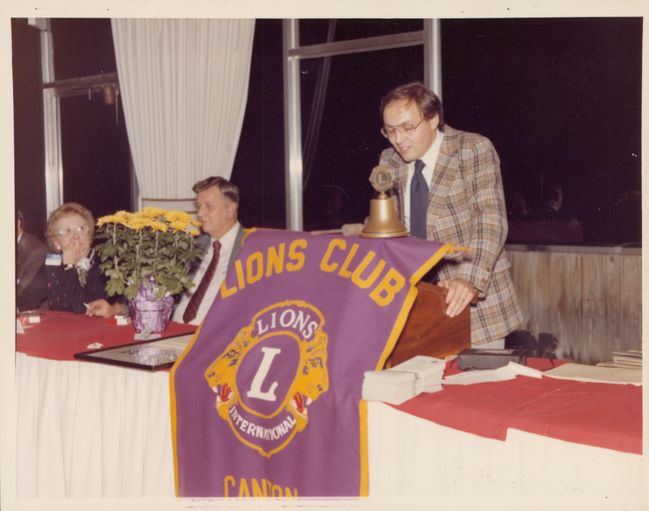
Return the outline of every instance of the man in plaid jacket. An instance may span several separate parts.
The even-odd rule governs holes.
[[[380,163],[393,169],[396,182],[395,190],[400,217],[412,233],[420,215],[421,235],[428,239],[468,248],[469,252],[447,258],[436,266],[438,285],[448,289],[446,314],[453,317],[470,305],[472,346],[480,348],[503,348],[505,336],[520,326],[523,320],[510,273],[510,265],[504,249],[508,229],[499,158],[491,142],[481,135],[457,130],[444,124],[442,105],[438,97],[418,81],[400,86],[385,95],[381,102],[383,125],[381,132],[393,146],[381,152]],[[427,198],[421,208],[415,205],[417,192],[411,189],[415,169],[422,174],[427,186]]]

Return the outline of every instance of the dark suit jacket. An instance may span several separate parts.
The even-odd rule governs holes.
[[[37,308],[47,299],[47,293],[46,282],[39,270],[43,266],[47,253],[47,246],[34,235],[24,231],[16,247],[16,305],[19,310],[23,310]]]
[[[238,256],[245,234],[245,229],[239,224],[229,261],[228,262],[227,270],[229,271]],[[207,251],[212,241],[210,235],[204,234],[198,238],[198,243],[201,249],[205,252]],[[200,265],[201,259],[194,262],[194,265],[190,273],[193,276]]]
[[[440,279],[461,278],[471,283],[481,294],[477,306],[471,306],[471,342],[478,344],[504,338],[507,334],[520,326],[523,318],[516,296],[510,273],[510,265],[504,249],[508,226],[500,170],[500,161],[495,149],[488,139],[478,134],[456,130],[447,125],[444,128],[444,136],[435,168],[428,198],[427,217],[427,239],[472,249],[467,255],[447,258],[436,267]],[[408,166],[393,148],[389,148],[381,153],[381,163],[393,169],[398,197],[402,197],[407,184]],[[403,201],[398,199],[398,209],[403,219]]]
[[[241,248],[243,241],[245,237],[245,229],[239,223],[239,227],[235,239],[232,251],[228,265],[228,272],[232,267],[234,262],[237,258]]]
[[[66,269],[63,265],[51,266],[44,266],[48,287],[48,304],[50,309],[57,310],[70,311],[82,315],[86,310],[85,303],[100,299],[105,299],[110,302],[115,301],[109,298],[105,290],[106,280],[98,266],[97,257],[93,257],[91,267],[87,273],[85,285],[82,286],[76,268]]]

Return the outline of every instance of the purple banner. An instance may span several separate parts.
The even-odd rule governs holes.
[[[286,231],[254,230],[248,234],[238,259],[228,274],[213,305],[193,341],[171,371],[172,424],[177,495],[183,497],[306,497],[367,495],[366,419],[361,399],[363,372],[382,367],[400,334],[416,294],[415,283],[444,255],[449,246],[415,238],[377,239],[347,238]]]

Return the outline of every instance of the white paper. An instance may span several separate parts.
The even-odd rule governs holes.
[[[390,369],[379,371],[365,371],[364,376],[362,394],[363,399],[370,401],[382,401],[393,404],[399,404],[423,392],[431,393],[442,390],[441,380],[445,366],[445,361],[437,358],[425,356],[416,356]]]
[[[366,371],[364,374],[364,381],[370,383],[377,383],[390,385],[401,384],[405,382],[414,382],[416,375],[412,373],[404,371],[385,370],[383,371]]]
[[[566,379],[591,382],[642,385],[642,371],[638,369],[634,369],[603,367],[572,363],[567,363],[545,372],[545,376],[561,379]]]
[[[543,374],[541,371],[510,361],[507,365],[497,369],[485,370],[469,370],[446,377],[442,382],[444,384],[466,385],[470,384],[492,382],[505,381],[513,379],[518,375],[541,378]]]

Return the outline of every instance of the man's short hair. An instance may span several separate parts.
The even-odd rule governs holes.
[[[195,193],[198,193],[212,187],[217,187],[223,195],[235,203],[239,205],[239,189],[235,184],[220,176],[211,176],[196,183],[192,188]]]
[[[427,88],[420,82],[412,82],[406,84],[400,85],[383,96],[380,106],[380,115],[383,116],[384,110],[388,104],[394,101],[405,100],[409,102],[414,100],[424,119],[431,119],[437,115],[439,116],[439,129],[444,126],[443,110],[441,101],[438,96]]]

